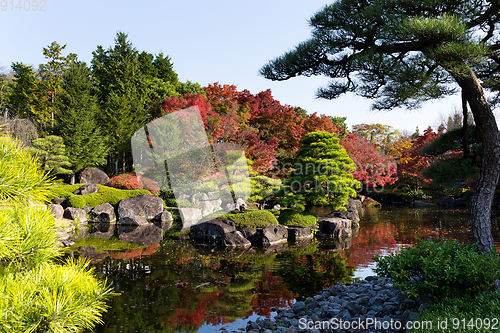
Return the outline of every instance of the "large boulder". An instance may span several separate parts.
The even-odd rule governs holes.
[[[128,216],[121,218],[117,221],[117,225],[135,226],[139,226],[148,225],[149,223],[147,219],[141,216],[137,215],[130,215],[132,216]]]
[[[288,230],[285,226],[279,225],[270,225],[262,228],[262,246],[267,247],[287,242],[288,234]]]
[[[118,216],[120,218],[136,215],[139,215],[149,220],[154,219],[158,215],[163,212],[163,200],[157,197],[150,194],[144,194],[128,198],[123,199],[119,202],[117,210]]]
[[[52,204],[56,204],[61,205],[63,209],[67,208],[68,206],[68,202],[67,198],[55,198],[51,200]]]
[[[114,208],[111,204],[107,203],[104,203],[95,207],[90,211],[89,216],[90,214],[90,219],[92,222],[105,223],[111,223],[116,221],[116,216]]]
[[[120,241],[124,241],[131,242],[143,246],[149,246],[153,244],[161,242],[163,239],[163,230],[152,223],[147,224],[142,226],[135,227],[125,226],[118,226],[117,231],[118,237]]]
[[[57,204],[50,204],[49,207],[51,213],[55,219],[63,219],[64,209],[61,205]]]
[[[226,233],[232,232],[236,230],[235,225],[233,221],[226,219],[218,218],[205,222],[201,223],[191,226],[190,230],[190,234],[192,238],[203,240],[212,241],[219,241],[223,238]]]
[[[78,219],[78,221],[83,223],[88,221],[87,220],[87,214],[85,210],[78,208],[68,207],[64,210],[63,217],[65,218],[74,220]]]
[[[88,168],[81,172],[78,179],[78,183],[87,184],[99,184],[104,185],[108,184],[109,180],[109,178],[106,174],[106,173],[99,169],[95,168]]]
[[[358,202],[360,201],[354,200],[350,200],[346,206],[345,205],[346,211],[336,211],[332,212],[325,216],[327,218],[336,218],[347,219],[352,221],[352,227],[356,227],[359,225],[359,221]]]
[[[98,188],[96,184],[87,184],[82,186],[73,192],[73,194],[78,195],[83,195],[96,193],[98,192]]]
[[[320,234],[324,236],[343,237],[350,237],[352,234],[352,221],[348,219],[323,217],[319,219],[319,230]]]
[[[221,241],[221,245],[227,248],[246,248],[251,246],[251,242],[243,236],[241,232],[239,231],[231,231],[233,232],[226,233],[224,234],[222,239]]]
[[[202,218],[202,213],[200,209],[196,208],[180,208],[177,210],[182,220],[182,226],[181,230],[184,231],[190,230],[191,226],[198,224],[198,223]]]
[[[301,226],[288,226],[288,239],[294,241],[304,240],[313,238],[314,235],[312,233],[310,228],[309,227]]]

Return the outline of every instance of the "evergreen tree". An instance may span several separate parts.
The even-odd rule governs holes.
[[[303,144],[296,154],[297,163],[289,178],[285,179],[284,184],[284,196],[279,200],[287,206],[294,205],[298,208],[305,209],[309,206],[316,205],[330,206],[333,210],[342,210],[348,202],[349,197],[354,197],[357,195],[354,189],[360,185],[349,172],[355,170],[355,165],[343,147],[339,144],[339,140],[335,134],[321,131],[308,133],[305,138],[300,141]]]
[[[105,282],[97,279],[84,260],[74,261],[70,259],[65,262],[53,263],[62,253],[59,249],[56,233],[55,219],[47,208],[43,206],[51,194],[49,189],[53,184],[47,177],[33,158],[19,143],[4,134],[0,134],[0,204],[2,208],[0,212],[0,281],[0,332],[42,332],[57,333],[81,332],[86,329],[92,329],[96,323],[102,322],[102,314],[107,308],[105,302],[113,295]]]
[[[115,173],[118,173],[118,160],[122,159],[122,169],[125,170],[125,154],[130,151],[130,140],[133,133],[139,128],[145,125],[149,119],[147,106],[148,102],[148,85],[147,78],[141,70],[141,64],[138,57],[139,53],[127,38],[127,34],[120,32],[116,35],[114,47],[107,50],[100,46],[93,52],[92,67],[92,75],[97,91],[98,100],[101,110],[99,118],[100,125],[106,134],[107,144],[111,149],[111,153],[115,163]]]
[[[88,167],[93,167],[105,164],[108,151],[101,130],[97,124],[98,111],[97,98],[92,94],[93,88],[90,76],[90,69],[82,62],[74,62],[63,76],[63,83],[62,87],[63,91],[60,95],[59,108],[60,109],[56,119],[57,123],[56,130],[59,135],[63,137],[67,150],[67,155],[71,164],[71,184],[75,183],[75,174],[80,171]]]
[[[272,61],[260,70],[267,79],[284,80],[301,75],[324,75],[332,79],[331,84],[318,90],[318,97],[332,99],[344,93],[351,92],[375,100],[374,108],[388,110],[398,107],[416,108],[424,101],[436,99],[454,93],[456,89],[450,83],[454,82],[463,90],[463,98],[468,103],[481,136],[483,147],[480,175],[472,200],[471,211],[471,227],[473,238],[481,251],[490,250],[494,245],[491,229],[491,206],[500,174],[500,132],[482,85],[492,88],[498,94],[494,81],[500,66],[500,42],[497,35],[500,25],[500,4],[496,1],[474,0],[398,0],[390,1],[368,0],[340,0],[324,7],[309,20],[314,30],[312,38],[298,45],[295,49]]]
[[[45,173],[51,172],[55,174],[70,174],[72,170],[66,169],[71,166],[71,164],[66,154],[66,148],[62,138],[58,136],[50,135],[43,138],[39,138],[32,141],[32,147],[27,148],[27,150],[37,157]]]

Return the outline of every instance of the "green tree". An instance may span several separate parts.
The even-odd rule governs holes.
[[[62,137],[51,135],[43,138],[39,138],[32,141],[32,147],[26,149],[37,157],[45,173],[51,172],[55,174],[70,174],[72,170],[66,169],[72,166],[68,159],[65,146]]]
[[[285,179],[284,184],[284,193],[280,200],[283,203],[288,206],[294,205],[298,208],[305,209],[313,205],[320,205],[329,206],[334,210],[342,210],[348,202],[349,197],[354,197],[357,195],[354,188],[359,186],[359,182],[347,171],[354,171],[355,167],[354,163],[350,158],[345,149],[339,144],[339,140],[335,134],[321,131],[308,133],[305,138],[300,141],[302,144],[296,155],[297,162],[293,171],[291,171],[289,178]]]
[[[425,101],[442,97],[455,92],[452,81],[461,88],[472,112],[483,142],[482,163],[479,179],[472,199],[471,216],[472,235],[480,250],[485,251],[494,246],[491,230],[491,206],[500,172],[500,135],[495,118],[478,77],[491,78],[500,64],[500,43],[497,38],[500,18],[500,2],[489,0],[425,0],[366,1],[340,0],[324,7],[310,19],[314,37],[300,44],[295,49],[272,61],[261,69],[261,73],[267,78],[274,80],[285,80],[298,75],[324,75],[333,79],[327,87],[319,88],[318,97],[332,99],[346,92],[352,92],[375,100],[373,108],[387,110],[397,107],[415,108]]]
[[[92,329],[96,323],[102,322],[101,317],[106,308],[105,301],[113,295],[105,282],[98,280],[88,267],[89,263],[82,260],[53,263],[63,253],[59,250],[54,218],[48,209],[40,204],[47,201],[52,183],[33,158],[18,142],[3,134],[0,137],[0,204],[2,208],[0,212],[0,289],[0,311],[2,318],[0,325],[0,332],[43,332],[60,333],[79,332],[85,329]]]
[[[88,167],[93,167],[105,164],[108,151],[101,130],[97,125],[97,117],[99,110],[96,97],[92,94],[93,88],[90,76],[90,69],[82,62],[74,62],[68,70],[64,73],[63,78],[62,92],[59,97],[59,111],[56,118],[56,132],[63,138],[71,168],[71,184],[75,183],[75,174],[80,171]]]
[[[14,83],[9,101],[11,107],[9,107],[13,114],[21,118],[26,118],[31,119],[40,124],[44,124],[49,118],[42,110],[43,110],[41,98],[41,89],[42,83],[31,66],[24,65],[23,63],[12,63],[12,69],[14,72]]]
[[[126,165],[125,158],[126,152],[130,151],[130,140],[133,133],[139,128],[148,122],[149,117],[147,108],[148,98],[148,85],[147,78],[141,70],[141,64],[138,57],[139,53],[127,38],[127,34],[120,32],[116,35],[114,47],[105,50],[102,46],[98,46],[97,50],[93,52],[92,67],[92,76],[97,90],[97,94],[101,110],[99,124],[107,135],[107,143],[110,148],[115,164],[115,173],[118,173],[118,164],[120,157],[122,160],[122,168],[125,172]]]

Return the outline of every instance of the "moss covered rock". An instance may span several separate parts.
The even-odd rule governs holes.
[[[292,225],[297,226],[310,226],[318,224],[318,217],[315,213],[309,212],[304,212],[292,209],[286,209],[282,211],[281,210],[278,220],[281,225],[292,226]]]
[[[266,210],[252,210],[248,211],[243,211],[231,213],[226,214],[220,217],[234,221],[237,229],[241,229],[245,227],[260,228],[271,225],[279,225],[278,221],[274,215],[270,212]]]

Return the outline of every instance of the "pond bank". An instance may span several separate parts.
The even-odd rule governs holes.
[[[420,299],[415,300],[406,298],[402,292],[394,288],[391,280],[387,278],[374,276],[368,276],[363,280],[345,284],[339,283],[324,289],[314,297],[309,297],[304,301],[297,302],[289,309],[274,309],[279,313],[272,319],[260,317],[255,321],[249,321],[245,329],[246,333],[266,333],[277,332],[282,333],[307,332],[407,332],[407,328],[411,328],[416,317],[426,306]],[[229,332],[223,328],[220,332]]]

